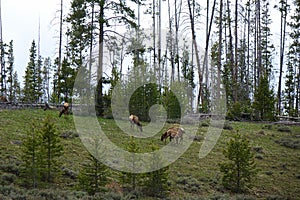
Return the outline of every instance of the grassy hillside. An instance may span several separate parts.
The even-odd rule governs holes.
[[[300,127],[282,127],[278,125],[268,125],[260,123],[238,122],[229,122],[234,130],[224,130],[217,144],[207,157],[199,159],[198,154],[203,140],[193,142],[189,149],[175,162],[170,165],[168,182],[169,188],[169,193],[167,198],[172,199],[300,199]],[[73,121],[72,116],[58,118],[58,113],[54,111],[32,110],[17,110],[13,111],[1,110],[0,116],[0,199],[89,199],[86,193],[76,189],[77,181],[75,177],[82,167],[82,163],[86,161],[88,153],[77,135]],[[61,158],[63,172],[61,177],[51,184],[41,186],[36,189],[25,189],[19,176],[21,161],[21,153],[22,141],[31,121],[43,119],[47,114],[53,118],[59,132],[63,136],[64,154]],[[255,160],[259,169],[259,173],[252,189],[243,194],[235,194],[222,187],[221,180],[222,176],[218,164],[225,160],[222,152],[228,140],[237,130],[249,139],[255,153]],[[112,169],[105,194],[100,194],[94,199],[125,199],[130,197],[125,191],[120,181],[120,174]],[[122,133],[111,119],[99,119],[100,125],[111,141],[124,149],[129,137]],[[160,141],[160,132],[152,138],[137,140],[139,145],[145,151],[149,151],[149,144],[154,143],[161,147],[165,144]],[[207,127],[202,126],[197,133],[200,139],[205,137]],[[143,196],[143,199],[155,199]]]

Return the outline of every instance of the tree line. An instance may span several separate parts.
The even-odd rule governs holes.
[[[186,84],[187,107],[184,112],[210,112],[212,99],[218,97],[210,91],[214,89],[224,89],[229,118],[239,118],[245,113],[255,119],[264,120],[272,120],[278,115],[299,116],[300,78],[299,49],[299,17],[300,3],[296,0],[282,0],[272,8],[270,0],[254,1],[207,0],[206,5],[194,0],[153,0],[127,1],[113,2],[105,0],[72,0],[69,11],[64,10],[63,0],[61,0],[59,12],[59,39],[58,54],[53,63],[51,58],[43,58],[37,51],[37,44],[33,41],[29,51],[29,61],[26,67],[22,89],[14,69],[13,42],[7,44],[1,43],[1,92],[7,96],[10,101],[37,102],[51,102],[72,101],[72,97],[86,89],[95,91],[95,95],[91,98],[95,103],[98,116],[110,114],[111,93],[118,81],[128,89],[130,84],[146,74],[155,78],[156,85],[148,84],[136,91],[131,100],[140,109],[131,108],[134,113],[140,115],[142,119],[147,120],[147,108],[156,103],[162,104],[167,108],[169,117],[177,117],[185,113],[177,108],[176,98],[169,89],[178,82]],[[275,35],[271,13],[280,13],[279,40]],[[84,70],[82,88],[72,90],[79,69]],[[275,47],[275,42],[279,44],[279,48]],[[93,65],[98,66],[93,71]]]

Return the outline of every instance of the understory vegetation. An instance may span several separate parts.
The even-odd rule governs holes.
[[[90,199],[239,199],[299,199],[300,187],[300,126],[285,126],[269,123],[236,122],[228,121],[214,149],[205,158],[200,159],[198,155],[209,125],[209,119],[201,122],[195,138],[184,137],[184,140],[194,140],[186,152],[170,165],[160,170],[145,174],[135,174],[119,172],[104,165],[96,159],[85,148],[74,126],[73,116],[69,115],[59,118],[57,111],[29,110],[0,110],[0,199]],[[240,144],[245,150],[243,154],[248,156],[251,170],[255,168],[255,178],[251,183],[251,187],[246,187],[241,190],[232,190],[224,184],[224,171],[220,166],[223,162],[223,168],[228,166],[230,155],[238,155],[229,149],[229,144],[234,145],[233,141],[242,141]],[[165,144],[160,139],[161,134],[172,124],[166,124],[162,130],[151,138],[139,139],[128,136],[121,131],[112,119],[97,118],[102,129],[110,140],[120,147],[131,152],[149,152],[162,148]],[[24,154],[24,148],[28,150],[32,140],[27,139],[34,132],[40,141],[44,141],[51,136],[55,150],[55,155],[52,160],[46,158],[50,143],[42,142],[36,146],[36,170],[35,184],[31,184],[32,174],[23,172],[27,161],[32,161],[32,157],[28,159]],[[237,134],[246,140],[241,140]],[[229,184],[235,179],[230,179]],[[33,127],[38,129],[31,131]]]

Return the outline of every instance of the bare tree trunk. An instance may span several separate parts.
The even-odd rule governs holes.
[[[62,34],[63,26],[63,0],[61,0],[60,7],[60,15],[59,32],[59,40],[58,57],[58,64],[57,62],[58,66],[57,71],[58,81],[61,73],[62,57],[62,36],[63,32]],[[60,98],[60,90],[57,86],[57,97],[59,101]]]
[[[218,54],[218,58],[217,81],[217,94],[216,98],[219,99],[220,99],[220,93],[221,75],[220,75],[222,63],[221,64],[222,58],[221,60],[222,52],[222,32],[223,10],[223,0],[220,0],[219,18],[219,41]]]
[[[153,1],[153,6],[152,4],[153,8],[152,12],[153,16],[152,14],[153,22],[153,67],[154,73],[156,76],[156,8],[155,10],[156,5],[156,1],[154,0]]]
[[[161,84],[161,76],[162,68],[161,66],[162,62],[161,64],[162,59],[161,52],[161,33],[162,35],[161,30],[162,27],[161,22],[161,16],[162,12],[161,7],[162,5],[161,0],[159,0],[159,8],[158,25],[158,83],[160,88]]]
[[[233,79],[234,79],[233,83],[234,91],[234,102],[237,102],[238,85],[238,53],[238,0],[236,0],[235,5],[235,58],[234,67],[235,65],[234,71],[234,75]]]
[[[279,116],[281,113],[281,87],[283,68],[284,52],[285,46],[286,28],[287,6],[287,0],[285,0],[285,5],[283,5],[283,0],[281,3],[281,25],[280,42],[280,68],[279,73],[278,88],[277,97],[278,97],[277,110]]]
[[[227,12],[228,14],[227,19],[228,23],[229,37],[229,63],[231,75],[233,80],[231,84],[230,93],[231,94],[226,94],[229,96],[234,99],[235,95],[234,91],[235,87],[236,80],[235,77],[235,73],[234,64],[235,66],[234,58],[233,41],[232,31],[231,26],[231,21],[230,6],[230,2],[231,1],[227,0]],[[230,101],[232,100],[231,98]]]
[[[258,67],[257,76],[258,85],[260,84],[260,80],[262,71],[262,56],[261,39],[261,19],[260,15],[261,11],[260,0],[256,0],[256,8],[257,26],[257,58],[257,63]]]
[[[295,112],[297,113],[294,113],[298,116],[300,115],[299,111],[300,95],[300,90],[299,92],[300,84],[300,65],[296,66],[295,64],[294,71],[296,75],[294,79],[295,85],[295,98],[294,96],[295,102]]]
[[[214,0],[212,10],[210,21],[209,23],[209,0],[207,0],[207,12],[206,29],[206,39],[205,54],[203,64],[203,68],[205,65],[206,71],[206,85],[208,86],[209,83],[208,82],[208,51],[210,37],[214,15],[215,10],[216,0]]]
[[[209,40],[208,42],[209,36],[209,34],[211,27],[209,27],[209,0],[207,0],[207,6],[206,21],[206,43],[207,47],[209,44]],[[206,89],[209,85],[209,82],[208,78],[209,74],[208,67],[208,61],[207,63],[208,57],[208,55],[205,51],[205,59],[204,57],[205,63],[205,77]],[[215,2],[214,0],[214,4],[215,6]],[[211,11],[214,12],[214,11],[215,10]],[[214,7],[213,8],[214,10]]]
[[[169,35],[170,39],[169,37],[170,42],[169,49],[170,53],[171,69],[171,83],[175,82],[174,81],[175,75],[175,68],[174,57],[173,44],[174,46],[173,41],[173,35],[172,24],[171,13],[171,9],[170,0],[168,0],[168,7],[169,23]]]
[[[250,75],[250,27],[251,29],[250,22],[250,11],[251,13],[250,6],[250,1],[248,1],[247,4],[248,8],[247,9],[247,24],[248,22],[247,31],[247,72],[246,81],[247,87],[248,91],[247,89],[247,94],[250,94],[250,89],[249,91],[250,83],[249,79]]]
[[[193,44],[195,51],[196,58],[196,62],[198,69],[199,83],[199,87],[198,100],[197,105],[200,105],[200,100],[201,98],[201,103],[203,103],[203,74],[202,74],[200,61],[198,47],[196,39],[196,36],[194,22],[194,17],[192,13],[192,11],[191,4],[189,0],[187,0],[189,9],[189,13],[191,28]]]
[[[97,78],[98,82],[96,90],[96,106],[97,116],[101,116],[103,113],[103,105],[102,90],[102,86],[103,62],[103,55],[104,29],[103,18],[104,20],[104,6],[105,0],[101,0],[99,6],[100,6],[99,15],[100,20],[99,21],[99,46],[98,59],[98,63]]]
[[[180,65],[179,58],[179,38],[178,40],[179,34],[178,36],[179,30],[179,23],[181,11],[182,4],[182,0],[180,0],[180,4],[178,5],[177,4],[177,0],[175,0],[174,4],[175,8],[175,53],[176,51],[175,59],[177,66],[177,80],[180,81],[180,67],[179,63]],[[178,9],[177,5],[178,6],[180,7]]]

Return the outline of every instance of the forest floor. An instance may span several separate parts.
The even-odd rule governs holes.
[[[168,196],[162,199],[300,199],[300,126],[285,126],[269,123],[241,122],[228,122],[233,130],[223,130],[221,136],[211,152],[204,158],[199,158],[199,151],[207,132],[208,126],[199,126],[197,132],[198,140],[193,141],[189,148],[176,161],[169,165],[168,186]],[[71,136],[77,134],[72,115],[59,118],[57,111],[29,110],[0,110],[0,199],[30,199],[29,196],[33,198],[33,193],[41,195],[41,199],[55,199],[56,194],[52,194],[53,198],[45,198],[46,191],[52,190],[56,193],[68,191],[68,194],[64,194],[66,200],[72,194],[75,199],[87,199],[84,192],[76,190],[77,180],[63,174],[54,184],[50,184],[34,190],[28,190],[21,186],[19,175],[22,153],[22,142],[26,135],[26,131],[30,128],[30,123],[35,120],[40,120],[47,116],[52,117],[60,134],[69,136],[61,139],[64,147],[64,153],[60,160],[62,164],[62,168],[75,173],[79,172],[87,157],[88,153],[80,138]],[[242,194],[236,194],[225,189],[221,184],[222,175],[219,164],[226,160],[223,151],[229,139],[238,132],[248,138],[255,154],[255,161],[259,171],[252,188]],[[112,119],[106,119],[98,118],[99,124],[109,139],[121,148],[125,148],[129,137],[121,131]],[[149,139],[138,139],[138,144],[143,151],[150,151],[150,144],[156,143],[161,149],[165,144],[159,139],[164,129]],[[121,189],[117,191],[122,193],[122,185],[117,171],[112,169],[111,185],[118,185]],[[126,199],[126,194],[119,194],[118,198],[111,197],[111,199]],[[146,196],[141,199],[156,199]],[[44,191],[44,197],[39,191]],[[171,125],[166,123],[165,128]]]

